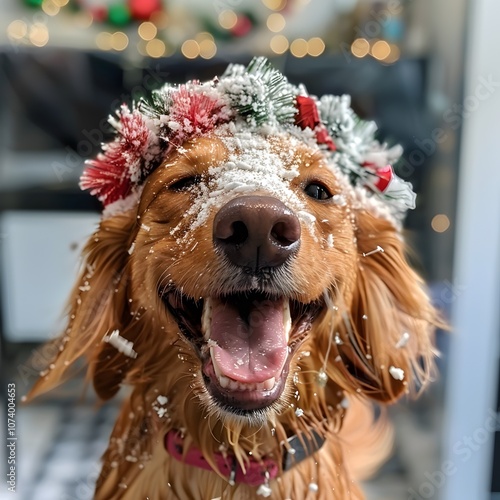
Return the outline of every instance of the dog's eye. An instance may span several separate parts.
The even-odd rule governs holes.
[[[307,195],[312,198],[319,200],[324,200],[328,199],[332,197],[332,195],[327,188],[320,184],[316,183],[311,183],[306,186],[304,190]]]
[[[187,189],[199,183],[201,179],[199,176],[187,176],[177,181],[170,185],[170,189],[176,191],[182,191]]]

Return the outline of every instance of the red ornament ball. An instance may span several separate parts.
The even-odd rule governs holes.
[[[161,0],[129,0],[129,7],[132,17],[139,20],[148,20],[154,12],[161,11],[163,8]]]
[[[99,22],[105,22],[108,16],[108,11],[106,7],[102,6],[100,7],[96,7],[91,9],[91,13],[93,17],[93,20]]]
[[[238,15],[236,24],[231,30],[231,34],[236,37],[242,37],[248,34],[253,28],[253,24],[251,20],[245,15]]]

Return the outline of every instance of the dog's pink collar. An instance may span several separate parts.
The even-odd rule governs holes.
[[[243,470],[233,455],[220,453],[214,453],[214,460],[220,473],[227,476],[230,484],[241,483],[247,484],[251,486],[258,486],[265,483],[269,480],[277,477],[279,472],[279,467],[275,460],[268,458],[258,461],[251,457],[245,472]],[[170,430],[165,437],[165,446],[169,454],[176,459],[192,466],[211,471],[213,470],[212,466],[207,462],[202,453],[198,448],[192,446],[184,454],[183,438],[182,434],[176,430]]]
[[[249,462],[246,467],[246,471],[243,470],[234,456],[230,454],[216,452],[213,458],[219,472],[228,478],[228,482],[232,485],[236,483],[242,483],[252,486],[260,486],[277,477],[280,471],[277,461],[268,457],[260,460],[250,457]],[[192,466],[212,471],[212,467],[207,461],[200,450],[192,445],[185,453],[184,448],[184,437],[180,431],[174,429],[165,434],[165,447],[169,454],[177,460]],[[282,467],[284,472],[319,450],[324,443],[324,439],[312,430],[312,439],[308,440],[294,436],[289,439],[290,450],[294,450],[292,455],[285,450]]]

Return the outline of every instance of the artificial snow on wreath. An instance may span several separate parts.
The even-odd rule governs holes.
[[[181,85],[166,84],[152,93],[150,97],[133,104],[132,109],[123,104],[115,116],[110,116],[109,120],[116,132],[115,139],[103,145],[102,151],[96,159],[88,161],[80,183],[82,189],[87,189],[100,200],[105,208],[117,203],[121,208],[128,207],[137,199],[142,185],[147,177],[172,151],[191,139],[225,127],[267,136],[288,133],[319,149],[329,164],[338,171],[356,191],[356,196],[366,204],[380,203],[396,226],[400,224],[407,210],[415,207],[415,194],[410,183],[404,181],[394,174],[393,166],[402,154],[401,146],[388,147],[375,139],[377,128],[373,122],[361,120],[350,107],[350,96],[337,96],[327,95],[320,98],[308,94],[304,86],[294,86],[264,58],[254,58],[248,66],[230,65],[221,77],[208,82],[191,81]]]

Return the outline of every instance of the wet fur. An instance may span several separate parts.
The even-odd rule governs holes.
[[[318,202],[303,194],[304,183],[317,178],[336,194],[342,189],[332,172],[322,164],[322,158],[305,147],[295,149],[294,158],[301,162],[300,175],[290,183],[307,205],[307,210],[316,217],[315,232],[303,229],[300,251],[289,267],[288,281],[282,278],[279,286],[291,297],[305,303],[321,298],[326,304],[291,364],[286,388],[278,405],[251,421],[222,412],[207,393],[200,376],[200,363],[190,344],[184,341],[159,295],[159,289],[171,280],[186,294],[193,297],[214,295],[235,288],[234,275],[212,246],[211,214],[207,223],[188,233],[189,220],[183,217],[192,203],[190,191],[174,191],[169,187],[187,175],[204,176],[209,166],[225,160],[228,152],[216,137],[196,139],[168,160],[169,168],[159,168],[148,177],[137,209],[103,220],[86,245],[82,272],[71,295],[67,329],[58,341],[59,353],[47,375],[38,381],[29,397],[51,390],[71,374],[70,366],[83,355],[88,361],[88,375],[102,401],[114,397],[123,384],[131,387],[105,453],[95,495],[96,499],[171,499],[256,498],[256,488],[240,484],[233,486],[214,473],[190,467],[168,457],[162,441],[169,428],[184,429],[187,445],[191,442],[200,448],[207,460],[224,444],[244,466],[251,451],[254,458],[273,454],[279,463],[287,436],[314,428],[328,439],[320,451],[271,483],[274,498],[363,499],[363,495],[353,481],[376,468],[390,450],[391,431],[382,418],[374,423],[369,400],[388,404],[428,382],[433,370],[432,330],[439,320],[429,301],[420,278],[407,264],[403,239],[389,222],[354,206]],[[102,341],[104,334],[116,329],[135,346],[136,360],[121,354],[113,346]],[[167,414],[160,418],[154,408],[158,395],[168,395]],[[405,381],[395,380],[388,371],[390,365],[404,369]],[[329,380],[325,388],[318,385],[317,374],[325,366]],[[395,347],[404,330],[412,334],[405,348]],[[363,257],[379,244],[385,251]],[[320,486],[317,494],[309,490],[310,482]],[[326,243],[330,233],[335,238],[333,247]],[[303,408],[304,415],[297,418],[294,409]],[[336,332],[343,343],[331,341]]]

